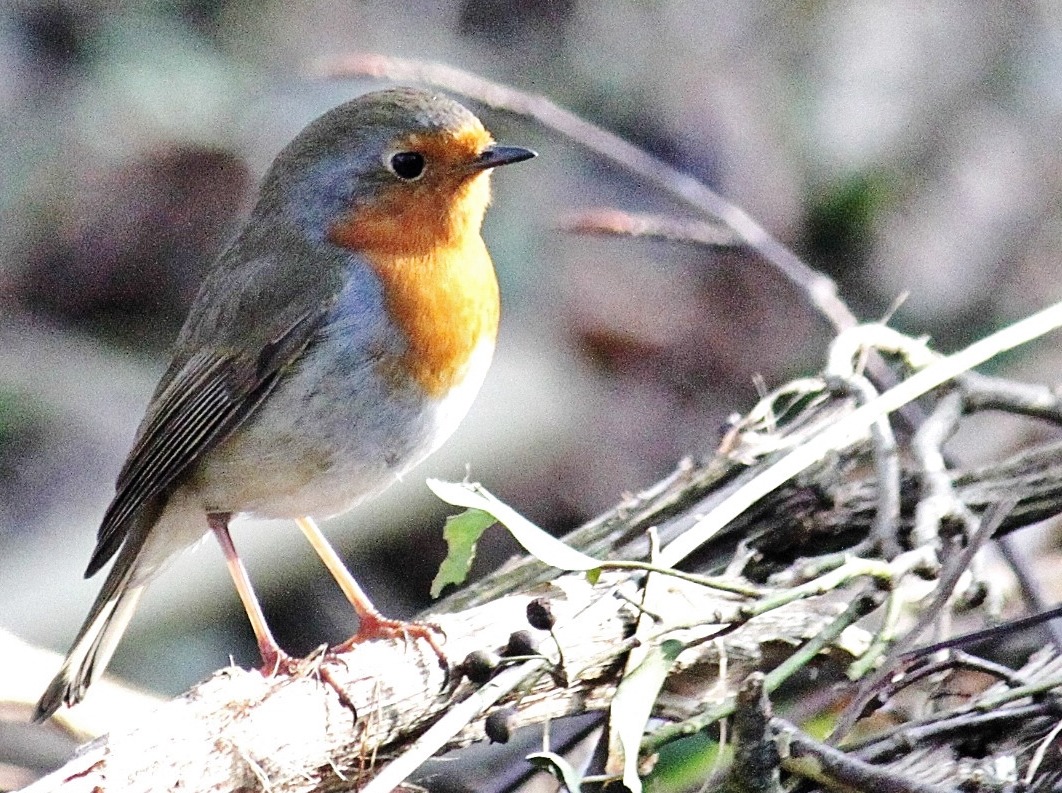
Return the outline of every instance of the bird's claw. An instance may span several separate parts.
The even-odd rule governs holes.
[[[445,642],[446,636],[445,631],[437,624],[425,622],[412,622],[388,618],[377,614],[361,615],[358,632],[347,640],[331,648],[330,653],[337,656],[350,650],[357,644],[374,639],[392,639],[400,637],[407,646],[411,638],[424,640],[434,652],[443,671],[449,676],[450,663],[437,638],[440,634]]]
[[[263,662],[260,672],[264,677],[271,678],[281,674],[288,677],[301,677],[312,675],[335,692],[341,705],[350,710],[356,723],[358,715],[356,707],[343,688],[331,673],[326,664],[330,661],[343,660],[325,644],[318,647],[303,658],[293,657],[279,648],[268,648],[263,654]]]

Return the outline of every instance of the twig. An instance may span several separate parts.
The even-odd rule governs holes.
[[[916,520],[912,540],[915,545],[936,547],[940,543],[941,525],[949,520],[961,523],[965,534],[971,537],[978,524],[976,516],[957,498],[950,478],[947,474],[948,469],[943,452],[944,443],[954,435],[958,427],[962,412],[962,394],[956,391],[942,397],[912,440],[912,449],[918,459],[922,494],[916,513]]]
[[[1035,613],[1045,612],[1048,608],[1048,601],[1041,586],[1030,571],[1032,565],[1027,552],[1013,537],[1006,535],[998,538],[997,542],[1004,559],[1015,576],[1023,598],[1029,610]],[[1062,620],[1046,620],[1045,626],[1056,649],[1062,654]]]
[[[737,692],[735,713],[733,717],[734,735],[734,760],[729,773],[727,790],[733,793],[781,793],[782,789],[779,773],[780,759],[778,747],[770,735],[771,704],[766,694],[763,673],[755,672],[747,677]]]
[[[942,740],[954,735],[971,736],[982,730],[1000,730],[1015,725],[1026,725],[1033,719],[1041,717],[1057,718],[1060,710],[1055,703],[1045,702],[1007,708],[1003,708],[987,713],[977,713],[971,708],[965,708],[956,715],[938,714],[931,719],[905,724],[888,733],[887,737],[877,737],[863,745],[850,747],[850,753],[867,762],[883,762],[898,755],[911,751],[912,747],[931,740]]]
[[[970,655],[960,650],[951,650],[946,658],[904,672],[903,676],[891,682],[881,695],[883,699],[892,697],[900,691],[928,677],[961,668],[995,677],[1012,688],[1026,685],[1030,682],[1019,673],[1003,665]]]
[[[866,651],[849,665],[846,671],[847,676],[852,679],[859,680],[871,669],[875,668],[891,644],[895,640],[902,614],[904,600],[898,588],[893,588],[888,595],[880,626]]]
[[[764,686],[769,693],[774,691],[794,673],[805,666],[827,646],[836,640],[844,630],[874,609],[881,600],[877,593],[869,592],[855,597],[846,609],[799,649],[793,656],[765,677]],[[737,702],[733,696],[723,702],[713,705],[685,720],[662,726],[643,739],[640,752],[644,755],[657,751],[665,745],[680,738],[692,735],[733,714]]]
[[[970,371],[957,379],[965,395],[965,410],[970,413],[987,410],[995,410],[1042,419],[1057,424],[1062,424],[1062,398],[1057,389],[1038,384],[1024,383]]]
[[[931,364],[823,431],[800,448],[790,453],[739,489],[696,525],[665,548],[661,555],[661,563],[670,566],[676,565],[765,495],[822,459],[829,452],[841,449],[856,441],[879,416],[893,411],[953,378],[958,374],[980,364],[1005,351],[1028,342],[1062,326],[1062,302],[1052,305],[1030,316],[972,344],[963,350]]]
[[[855,557],[850,559],[844,564],[808,582],[768,595],[753,603],[741,606],[741,614],[747,617],[759,615],[800,599],[818,596],[834,590],[858,578],[867,577],[880,581],[886,586],[893,586],[896,579],[914,565],[905,564],[902,568],[884,561]],[[920,564],[924,555],[914,552],[912,556],[915,564]]]
[[[905,652],[902,656],[907,659],[928,655],[946,649],[957,647],[964,647],[990,639],[999,640],[1002,636],[1044,623],[1044,622],[1062,617],[1062,606],[1057,606],[1046,611],[1011,620],[1001,624],[978,630],[972,631]]]
[[[901,472],[896,440],[887,416],[880,416],[871,426],[872,451],[877,482],[877,496],[878,502],[871,534],[882,556],[892,560],[902,552],[898,537],[901,508],[900,476]],[[838,385],[856,398],[857,405],[865,405],[879,394],[868,378],[850,372],[845,377],[837,373]]]
[[[1056,390],[1045,386],[1022,383],[968,371],[958,379],[963,399],[963,409],[966,414],[988,410],[995,410],[1037,418],[1058,424],[1062,423],[1062,400]],[[1024,599],[1032,612],[1043,612],[1049,607],[1048,600],[1038,582],[1029,572],[1030,564],[1026,550],[1007,535],[997,540],[1004,559],[1015,575]],[[1046,627],[1057,649],[1062,653],[1062,621],[1054,620],[1047,622]]]
[[[532,660],[505,670],[480,688],[470,694],[466,699],[450,708],[444,715],[394,760],[390,763],[363,788],[361,793],[389,793],[411,775],[427,760],[441,749],[482,712],[530,678],[547,665],[547,660]]]
[[[1062,722],[1059,722],[1038,745],[1028,766],[1025,776],[1024,781],[1026,785],[1030,785],[1035,777],[1037,771],[1042,763],[1047,750],[1052,744],[1062,731]]]
[[[780,747],[782,767],[791,773],[820,783],[826,786],[880,793],[944,793],[949,790],[958,793],[958,788],[920,783],[898,773],[871,764],[814,740],[786,720],[776,717],[770,721]]]
[[[561,230],[575,233],[657,238],[678,242],[697,244],[710,247],[729,247],[741,242],[736,234],[725,225],[697,220],[681,219],[658,215],[639,214],[613,208],[588,210],[572,213],[561,219],[558,225]]]
[[[767,593],[759,588],[733,580],[728,580],[722,577],[709,577],[686,572],[646,562],[623,560],[607,560],[600,563],[599,570],[642,570],[646,572],[653,572],[681,579],[698,585],[748,598],[761,597]]]
[[[768,692],[774,692],[791,676],[802,668],[837,639],[845,629],[874,610],[881,603],[881,593],[869,590],[855,596],[849,606],[835,621],[825,628],[815,637],[806,643],[795,653],[780,664],[766,676],[765,687]]]

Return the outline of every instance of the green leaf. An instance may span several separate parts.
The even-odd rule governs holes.
[[[495,497],[479,484],[466,482],[458,483],[445,482],[437,479],[427,479],[427,486],[442,500],[453,505],[487,512],[506,527],[525,550],[549,566],[567,571],[588,571],[599,567],[600,561],[579,552],[544,531]]]
[[[570,793],[581,793],[581,778],[572,766],[561,756],[552,752],[541,752],[531,754],[526,757],[527,761],[537,768],[548,772],[563,783]]]
[[[611,704],[609,747],[610,756],[619,752],[620,758],[610,757],[606,772],[612,773],[612,764],[622,758],[623,783],[631,793],[642,793],[642,784],[638,772],[638,754],[641,741],[654,704],[674,662],[686,645],[676,639],[668,639],[650,648],[641,663],[620,682]]]
[[[448,549],[447,554],[431,584],[431,596],[436,599],[448,584],[462,584],[467,576],[475,556],[476,545],[485,530],[496,522],[495,518],[488,513],[478,509],[467,509],[462,513],[447,517],[443,533]]]

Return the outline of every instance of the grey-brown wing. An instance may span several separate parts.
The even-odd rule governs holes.
[[[127,536],[141,509],[149,505],[203,454],[226,438],[266,398],[286,367],[305,347],[321,322],[328,305],[320,305],[306,312],[264,345],[253,357],[245,352],[216,349],[204,349],[188,358],[175,374],[170,373],[165,387],[155,398],[128,459],[119,476],[115,496],[106,512],[98,533],[97,544],[85,573],[86,577],[93,575],[113,556]]]

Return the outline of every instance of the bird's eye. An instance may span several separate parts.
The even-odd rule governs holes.
[[[423,174],[425,167],[425,160],[423,155],[418,152],[404,151],[392,155],[389,161],[389,166],[393,173],[401,179],[409,181],[415,180]]]

